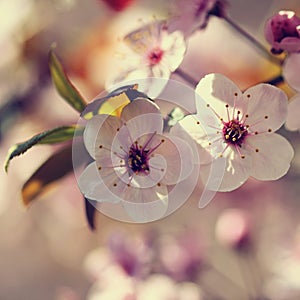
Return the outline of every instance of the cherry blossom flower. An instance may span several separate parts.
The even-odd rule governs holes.
[[[294,89],[299,92],[300,92],[300,78],[299,74],[300,62],[300,53],[290,53],[286,58],[283,65],[282,70],[283,76],[287,84]]]
[[[177,30],[179,30],[184,33],[185,37],[189,36],[199,29],[205,29],[208,23],[210,15],[214,15],[219,17],[223,17],[226,13],[227,1],[221,0],[193,0],[188,2],[183,0],[178,0],[173,3],[173,7],[171,7],[171,14],[172,16],[168,24],[169,31],[171,32]]]
[[[206,105],[202,106],[197,101],[197,118],[201,119],[206,118],[206,128],[210,128],[208,132],[204,132],[200,122],[195,122],[195,116],[187,116],[178,123],[201,145],[209,151],[215,160],[225,159],[226,165],[219,191],[230,191],[239,187],[251,176],[260,180],[275,180],[285,175],[289,168],[293,155],[293,149],[287,140],[274,132],[282,126],[286,119],[288,102],[285,93],[276,87],[266,84],[259,84],[248,89],[243,94],[232,81],[220,74],[209,74],[202,79],[196,88],[196,92],[206,101]],[[202,166],[202,174],[205,179],[205,166]],[[215,115],[213,119],[211,113]]]
[[[285,124],[285,126],[288,130],[293,131],[300,130],[299,111],[300,113],[300,94],[296,94],[295,96],[291,98],[289,103],[288,108],[287,120]]]
[[[174,279],[178,281],[195,281],[202,267],[205,258],[204,251],[204,242],[200,234],[195,235],[195,229],[184,230],[179,236],[163,235],[160,240],[159,247],[159,252],[160,262],[162,266],[162,270],[169,276]]]
[[[102,114],[95,116],[87,122],[84,134],[84,144],[90,155],[95,161],[87,166],[79,178],[79,188],[86,198],[100,202],[121,203],[128,214],[135,221],[144,222],[151,221],[163,216],[168,207],[168,187],[174,185],[188,177],[193,169],[193,152],[187,143],[179,137],[163,134],[163,119],[157,105],[147,99],[139,98],[124,106],[120,117]]]
[[[118,62],[122,69],[118,71],[114,70],[113,76],[106,81],[106,86],[109,90],[110,86],[126,80],[145,78],[149,78],[148,86],[142,91],[153,97],[157,96],[159,92],[154,92],[157,94],[149,94],[149,90],[151,90],[151,77],[165,78],[168,79],[172,73],[176,70],[183,60],[186,49],[186,44],[183,35],[180,31],[168,32],[165,21],[155,21],[140,28],[132,32],[125,36],[124,41],[131,51],[122,58],[122,63]]]
[[[142,236],[133,237],[127,235],[123,232],[118,231],[111,234],[108,241],[108,249],[110,250],[110,254],[114,262],[118,264],[125,271],[127,275],[134,277],[142,278],[146,276],[150,271],[153,263],[154,255],[152,247],[154,238],[152,234],[147,233]]]
[[[296,16],[293,11],[280,11],[273,16],[266,22],[265,29],[265,39],[272,45],[271,52],[274,54],[279,54],[285,51],[290,52],[296,52],[300,51],[300,18]]]

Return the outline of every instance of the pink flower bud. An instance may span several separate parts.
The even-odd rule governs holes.
[[[296,16],[293,11],[279,11],[279,12],[267,20],[265,27],[265,39],[272,45],[271,52],[274,54],[279,54],[284,51],[291,52],[300,52],[300,18]]]

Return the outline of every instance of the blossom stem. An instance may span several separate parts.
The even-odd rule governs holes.
[[[263,45],[250,34],[242,28],[229,17],[227,16],[223,16],[222,20],[223,19],[233,28],[242,35],[249,41],[257,48],[261,51],[264,56],[272,62],[276,64],[281,65],[282,63],[283,62],[279,59],[273,56]]]
[[[196,87],[199,81],[197,80],[196,80],[184,71],[182,69],[178,68],[177,68],[174,73],[181,77],[183,79],[194,87]]]

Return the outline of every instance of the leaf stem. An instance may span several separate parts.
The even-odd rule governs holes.
[[[177,68],[174,73],[181,77],[183,79],[188,83],[192,85],[194,87],[196,87],[199,81],[200,80],[196,80],[184,71],[182,69],[178,68]]]

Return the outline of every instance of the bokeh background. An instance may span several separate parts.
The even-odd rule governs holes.
[[[83,299],[132,300],[136,299],[189,300],[245,299],[260,300],[300,300],[300,146],[299,134],[281,130],[294,146],[296,154],[290,172],[283,178],[275,182],[259,182],[251,180],[233,193],[219,193],[209,206],[198,210],[196,193],[175,213],[165,219],[144,225],[125,224],[108,218],[98,213],[96,217],[96,231],[92,232],[88,227],[84,211],[84,203],[73,174],[69,174],[26,209],[22,203],[20,193],[23,184],[42,162],[56,150],[58,146],[38,146],[12,161],[9,172],[0,171],[0,300],[79,300]],[[114,1],[88,0],[0,0],[0,166],[4,161],[10,145],[25,140],[38,132],[57,126],[77,122],[78,116],[58,95],[51,81],[48,66],[48,53],[51,46],[56,45],[56,51],[63,63],[67,73],[86,99],[91,100],[103,90],[106,77],[115,69],[112,59],[124,34],[155,18],[164,18],[175,12],[169,9],[175,1],[143,0],[131,0],[120,12],[112,7]],[[187,53],[181,68],[198,81],[204,74],[215,72],[222,73],[234,80],[242,89],[256,83],[266,81],[278,74],[280,70],[267,60],[250,44],[235,32],[221,19],[212,17],[206,29],[195,34],[189,39]],[[261,1],[228,0],[230,17],[268,47],[263,36],[264,20],[279,10],[294,10],[300,15],[300,0],[267,0]],[[287,86],[282,86],[290,96],[294,93]]]

